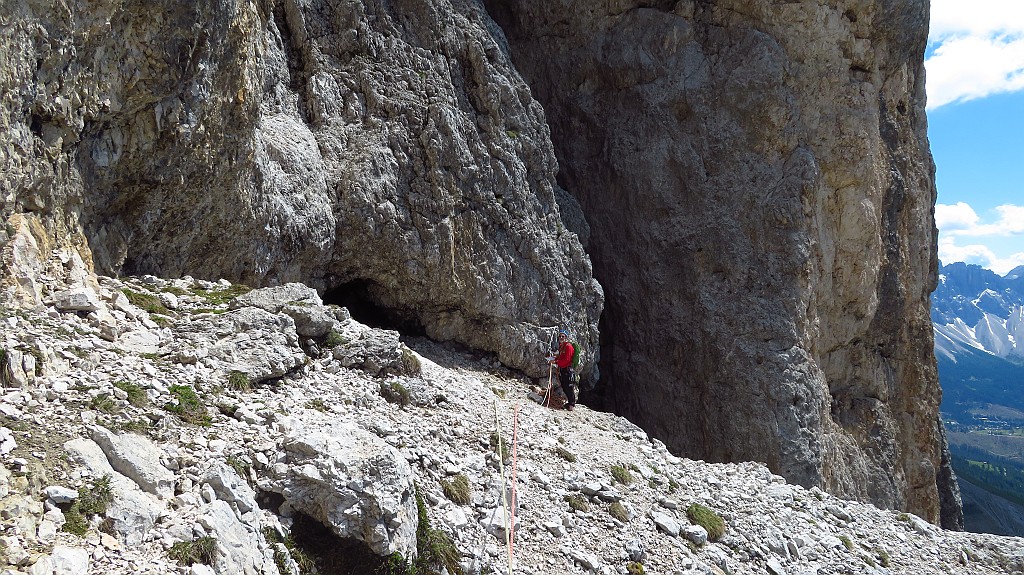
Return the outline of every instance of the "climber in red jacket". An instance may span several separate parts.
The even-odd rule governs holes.
[[[573,358],[576,351],[570,342],[568,334],[565,330],[561,330],[558,337],[559,345],[557,356],[549,362],[558,368],[559,380],[561,388],[567,399],[565,409],[571,411],[574,407],[576,403],[576,398],[571,379],[571,368]]]

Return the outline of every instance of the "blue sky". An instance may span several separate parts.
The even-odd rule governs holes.
[[[936,168],[937,201],[936,222],[939,229],[939,258],[945,263],[960,261],[979,264],[1000,274],[1024,263],[1024,0],[932,0],[929,45],[926,55],[929,137]]]

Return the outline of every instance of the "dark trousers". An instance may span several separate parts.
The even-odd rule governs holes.
[[[563,394],[566,396],[568,405],[574,406],[577,399],[575,395],[571,380],[570,372],[571,372],[570,368],[563,369],[559,368],[559,381]]]

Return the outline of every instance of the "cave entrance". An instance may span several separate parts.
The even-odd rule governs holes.
[[[357,279],[325,291],[323,298],[324,303],[341,306],[348,309],[353,319],[371,327],[397,331],[406,336],[426,336],[425,329],[417,318],[410,314],[381,305],[379,301],[373,294],[376,284],[364,279]]]

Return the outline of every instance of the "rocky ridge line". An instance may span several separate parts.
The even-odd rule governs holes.
[[[581,407],[574,412],[552,411],[525,400],[531,382],[487,356],[469,356],[424,339],[402,344],[397,333],[366,327],[348,317],[345,309],[321,305],[315,291],[299,284],[250,291],[221,281],[99,278],[95,286],[46,284],[46,304],[30,309],[2,307],[4,392],[0,400],[0,506],[6,574],[183,573],[168,554],[186,544],[213,540],[211,557],[188,568],[190,575],[297,573],[296,556],[274,539],[292,531],[303,517],[312,517],[339,537],[358,540],[378,554],[415,550],[417,485],[431,522],[454,540],[461,569],[472,575],[505,572],[504,526],[498,496],[502,487],[491,442],[496,410],[507,439],[518,408],[516,573],[626,573],[631,560],[655,574],[1016,573],[1024,571],[1024,540],[945,531],[911,515],[882,510],[790,484],[759,463],[713,464],[674,457],[663,444],[622,418]],[[69,503],[107,476],[113,497],[106,512],[91,519],[84,538],[61,530],[71,519]],[[697,502],[723,516],[727,530],[717,542],[687,520],[686,509]],[[460,505],[447,497],[443,484],[462,474],[469,481],[469,502]]]

